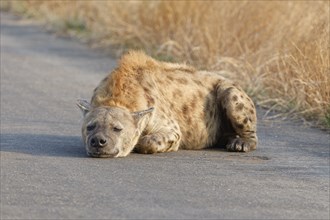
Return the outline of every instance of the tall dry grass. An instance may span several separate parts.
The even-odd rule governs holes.
[[[124,1],[66,1],[26,0],[24,1],[2,1],[2,8],[20,12],[30,16],[44,19],[53,29],[87,39],[95,46],[115,48],[118,55],[129,48],[136,48],[143,49],[154,56],[163,59],[188,62],[200,68],[218,71],[239,82],[260,105],[283,112],[290,113],[290,116],[301,117],[322,124],[327,124],[330,128],[330,99],[329,38],[330,1]]]

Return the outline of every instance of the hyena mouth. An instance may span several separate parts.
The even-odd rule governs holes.
[[[100,150],[97,150],[93,151],[87,151],[87,155],[91,157],[102,158],[112,158],[116,157],[119,153],[119,150],[115,150],[115,152],[111,153],[99,151]]]

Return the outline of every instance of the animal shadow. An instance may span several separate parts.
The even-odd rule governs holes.
[[[1,151],[6,152],[14,152],[26,154],[43,156],[66,157],[86,157],[85,150],[80,136],[63,136],[59,135],[37,134],[1,134],[1,141],[0,139],[1,147]]]

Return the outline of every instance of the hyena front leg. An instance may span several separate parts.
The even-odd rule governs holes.
[[[158,131],[141,137],[138,143],[135,147],[135,151],[139,153],[149,154],[162,152],[177,151],[179,147],[181,138],[181,133],[180,131],[173,128],[166,128],[168,127],[161,129]]]
[[[240,87],[236,86],[231,86],[223,90],[220,90],[220,94],[218,94],[220,99],[221,107],[224,112],[225,121],[230,122],[230,128],[233,130],[227,134],[227,142],[226,147],[228,151],[248,152],[256,149],[258,140],[256,133],[256,125],[257,121],[256,114],[256,109],[252,101],[243,91]]]

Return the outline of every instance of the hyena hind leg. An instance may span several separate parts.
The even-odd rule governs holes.
[[[246,95],[240,87],[233,86],[221,91],[218,97],[220,98],[221,108],[224,112],[224,116],[230,125],[230,127],[232,130],[227,137],[226,147],[228,151],[245,152],[251,151],[256,149],[258,140],[256,133],[256,122],[257,124],[256,109],[252,100]]]

